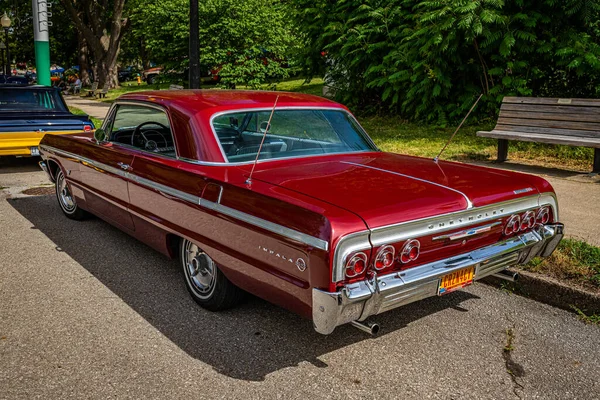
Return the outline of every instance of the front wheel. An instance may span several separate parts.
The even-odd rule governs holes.
[[[61,169],[58,167],[55,179],[55,185],[57,200],[62,211],[68,218],[76,220],[81,220],[88,216],[86,212],[77,206],[76,202],[70,191],[63,173]]]
[[[193,299],[201,306],[211,311],[218,311],[227,309],[232,307],[239,303],[243,296],[244,292],[233,284],[225,277],[216,264],[206,253],[195,244],[183,238],[180,244],[180,261],[186,286]]]

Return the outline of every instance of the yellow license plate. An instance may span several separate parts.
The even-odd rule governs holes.
[[[443,295],[454,291],[460,289],[473,283],[473,279],[475,267],[463,268],[465,269],[458,270],[446,275],[441,278],[440,283],[438,290],[438,295]]]

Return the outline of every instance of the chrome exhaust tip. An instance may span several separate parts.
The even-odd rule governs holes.
[[[504,270],[497,273],[492,275],[492,276],[509,281],[514,282],[518,281],[519,277],[519,273],[515,272],[514,273],[506,270]]]
[[[350,324],[356,328],[371,335],[377,335],[380,329],[380,326],[376,323],[368,323],[364,324],[360,322],[356,321],[351,321]]]

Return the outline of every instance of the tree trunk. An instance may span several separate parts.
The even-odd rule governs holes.
[[[100,60],[97,65],[99,88],[103,88],[107,86],[110,90],[119,86],[118,77],[117,60],[116,56],[111,59],[110,60],[108,56]]]
[[[78,46],[79,50],[78,59],[79,69],[80,67],[79,74],[80,78],[84,86],[88,86],[91,84],[90,77],[88,70],[89,70],[88,53],[88,48],[85,39],[81,33],[78,33]]]
[[[140,40],[140,57],[142,64],[143,71],[150,68],[150,56],[149,56],[145,41],[143,37],[141,37]]]
[[[78,31],[85,39],[89,49],[93,56],[95,63],[96,78],[100,88],[108,87],[110,89],[118,87],[118,74],[116,64],[122,38],[130,23],[129,19],[122,17],[125,0],[113,0],[112,7],[107,7],[107,2],[98,2],[91,0],[60,0],[70,15]]]

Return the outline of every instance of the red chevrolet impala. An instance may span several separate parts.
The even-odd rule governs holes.
[[[312,319],[316,331],[327,334],[346,322],[373,333],[379,327],[364,322],[367,318],[427,297],[444,295],[491,274],[500,276],[507,267],[527,262],[534,256],[549,256],[563,236],[563,225],[559,223],[556,197],[550,184],[537,176],[381,152],[344,106],[319,97],[293,93],[213,90],[136,92],[120,97],[111,108],[101,130],[77,135],[46,135],[41,142],[42,167],[56,184],[57,201],[67,218],[82,219],[93,213],[170,257],[179,258],[184,279],[191,296],[204,308],[215,311],[233,306],[246,291]]]

